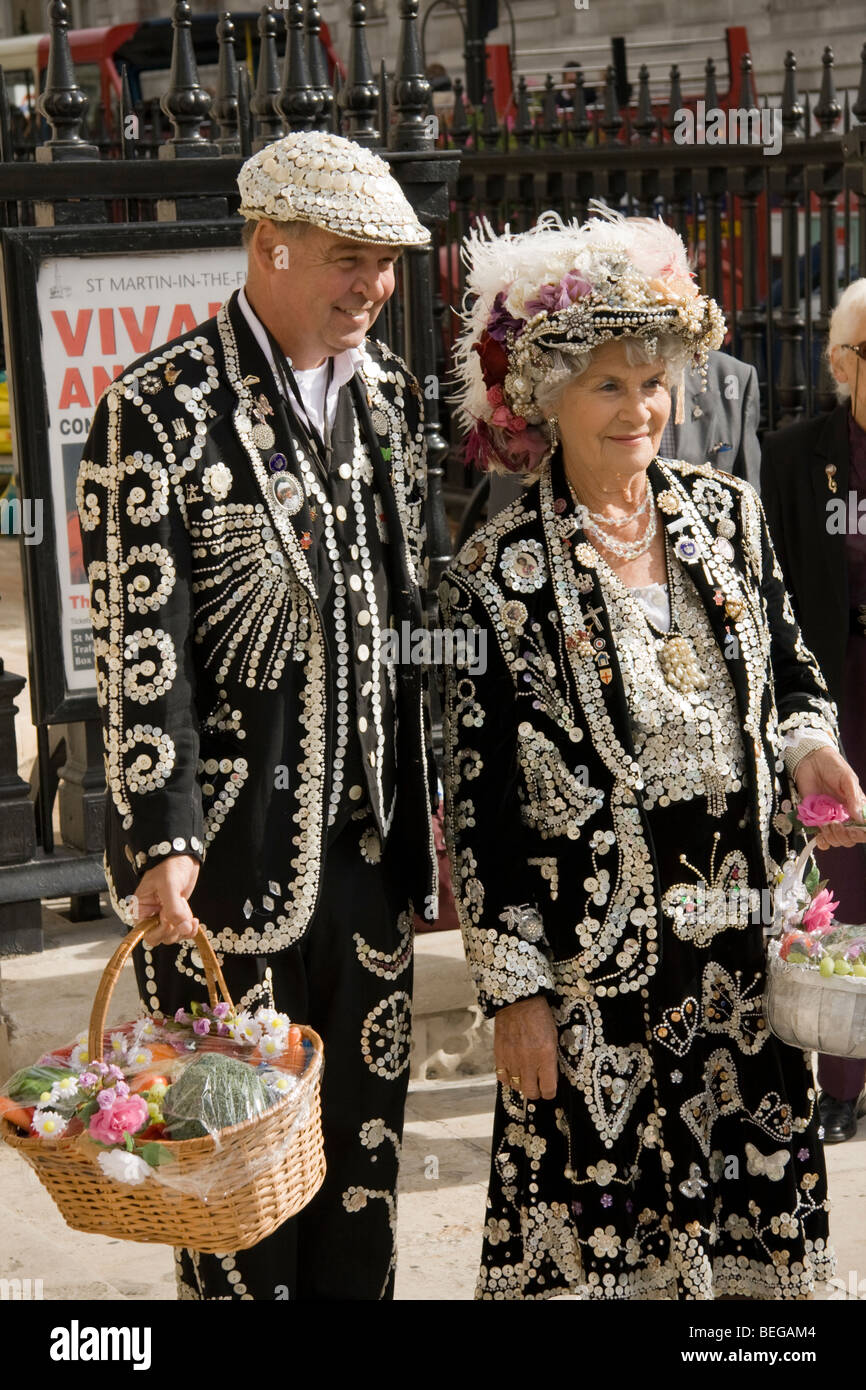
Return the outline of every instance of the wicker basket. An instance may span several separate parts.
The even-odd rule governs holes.
[[[866,1058],[866,979],[849,976],[822,977],[817,969],[808,965],[789,964],[780,957],[778,940],[769,945],[765,1010],[770,1028],[782,1041],[796,1047],[838,1057]]]
[[[301,1029],[319,1057],[307,1070],[307,1083],[262,1115],[223,1130],[218,1135],[165,1143],[174,1160],[136,1186],[105,1177],[96,1160],[97,1149],[84,1133],[51,1141],[21,1136],[7,1120],[0,1120],[2,1139],[26,1158],[72,1228],[122,1239],[187,1247],[201,1252],[222,1254],[245,1249],[257,1244],[308,1203],[322,1184],[325,1168],[320,1112],[321,1038],[310,1028]],[[126,935],[105,968],[92,1011],[89,1034],[89,1057],[101,1058],[107,1008],[122,965],[156,920],[148,919]],[[195,941],[204,965],[211,1007],[219,1001],[217,986],[225,1002],[231,1003],[222,973],[203,928]]]

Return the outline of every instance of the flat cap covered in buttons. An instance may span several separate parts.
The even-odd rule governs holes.
[[[241,215],[251,220],[304,221],[354,241],[400,246],[426,245],[431,233],[421,224],[385,161],[357,143],[324,131],[293,132],[259,151],[244,163],[238,177]]]

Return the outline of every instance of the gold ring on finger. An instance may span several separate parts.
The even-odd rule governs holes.
[[[511,1076],[510,1079],[512,1086],[519,1086],[521,1079],[519,1075]]]

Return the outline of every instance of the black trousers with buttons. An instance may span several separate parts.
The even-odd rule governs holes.
[[[412,977],[412,914],[380,845],[372,814],[361,812],[348,822],[328,850],[320,904],[305,937],[283,952],[265,955],[224,955],[220,963],[236,1007],[272,1006],[313,1027],[323,1039],[325,1061],[322,1084],[323,1128],[327,1173],[322,1187],[305,1209],[252,1249],[222,1256],[176,1251],[179,1297],[192,1299],[375,1300],[393,1298],[396,1245],[396,1182],[409,1068]],[[167,1016],[207,995],[202,972],[192,962],[189,944],[136,951],[136,971],[143,1000]]]

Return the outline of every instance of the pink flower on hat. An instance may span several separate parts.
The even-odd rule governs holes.
[[[541,286],[536,297],[525,302],[526,311],[531,316],[541,312],[554,312],[568,308],[575,300],[591,293],[593,289],[591,282],[578,272],[567,272],[557,284],[546,284]]]

